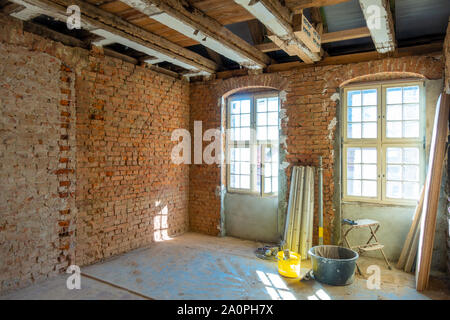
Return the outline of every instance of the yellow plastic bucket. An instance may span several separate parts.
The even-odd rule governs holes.
[[[290,251],[290,258],[286,260],[284,260],[284,253],[283,251],[279,251],[277,255],[278,261],[278,270],[279,274],[285,277],[294,278],[298,278],[300,275],[300,264],[301,258],[299,254],[294,252]]]

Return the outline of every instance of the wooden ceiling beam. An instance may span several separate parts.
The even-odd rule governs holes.
[[[252,14],[268,29],[268,37],[279,47],[290,55],[295,55],[307,63],[312,63],[321,59],[320,54],[312,51],[301,39],[297,34],[294,25],[294,15],[288,8],[284,6],[277,0],[261,0],[257,1],[239,0],[233,0]]]
[[[366,27],[361,27],[363,28],[358,28],[340,31],[327,33],[322,34],[322,44],[352,39],[362,38],[371,36],[369,29]],[[280,49],[275,43],[271,42],[270,43],[266,43],[255,46],[263,52],[270,52],[280,50]]]
[[[362,62],[378,60],[385,58],[388,56],[397,58],[401,57],[442,52],[443,46],[443,42],[436,42],[429,44],[402,48],[398,48],[395,52],[388,55],[379,53],[376,51],[352,54],[338,56],[326,57],[313,65],[317,66],[336,65]],[[308,68],[312,66],[311,64],[307,64],[302,62],[297,61],[287,63],[273,64],[267,67],[264,71],[267,73],[271,73],[287,71],[298,69]],[[243,76],[248,74],[243,70],[232,70],[230,71],[218,72],[215,78],[222,79],[238,76]]]
[[[82,28],[113,42],[122,44],[138,51],[185,68],[193,73],[206,74],[213,74],[218,68],[214,62],[169,41],[157,35],[142,29],[130,23],[115,15],[100,9],[84,1],[76,0],[10,0],[24,6],[28,9],[34,11],[50,16],[64,22],[66,22],[68,16],[66,12],[66,8],[71,5],[77,5],[80,7]]]
[[[395,51],[396,45],[394,23],[390,7],[389,0],[359,0],[360,5],[364,15],[368,29],[370,30],[371,36],[377,51],[380,53],[385,53]]]
[[[205,14],[201,11],[185,2],[178,0],[121,0],[121,1],[146,14],[151,18],[192,39],[226,57],[249,69],[261,69],[270,63],[270,58],[233,33],[218,22]]]

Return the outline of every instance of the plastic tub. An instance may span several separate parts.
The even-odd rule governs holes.
[[[311,258],[312,269],[314,278],[320,282],[326,284],[338,286],[348,285],[352,283],[354,279],[354,275],[356,267],[356,262],[359,257],[358,253],[350,249],[342,247],[329,245],[314,246],[308,252]]]
[[[283,251],[279,251],[277,255],[278,265],[278,270],[279,274],[285,277],[294,278],[298,278],[300,275],[300,263],[301,259],[299,254],[294,252],[290,251],[290,258],[286,260],[284,260],[284,253]]]

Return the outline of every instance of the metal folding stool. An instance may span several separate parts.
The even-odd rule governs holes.
[[[376,232],[380,229],[380,222],[370,219],[361,219],[359,220],[355,220],[353,225],[347,222],[343,223],[351,227],[344,233],[344,240],[347,246],[351,249],[357,251],[360,255],[365,252],[369,251],[380,250],[387,265],[388,269],[392,269],[386,256],[383,250],[384,245],[379,242],[376,236]],[[355,229],[359,229],[362,228],[369,228],[371,235],[368,241],[364,245],[351,246],[347,238],[350,232]],[[362,275],[362,273],[357,263],[358,272]]]

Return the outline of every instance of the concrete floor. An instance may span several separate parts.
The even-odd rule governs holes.
[[[65,285],[68,275],[64,274],[41,283],[0,296],[0,299],[175,299],[241,299],[245,300],[262,299],[308,299],[312,300],[323,299],[450,299],[449,286],[441,281],[432,279],[430,289],[424,293],[417,293],[414,288],[414,275],[397,270],[387,270],[383,260],[361,257],[358,261],[363,272],[372,264],[379,265],[381,270],[381,286],[379,290],[367,288],[366,281],[362,276],[357,276],[353,284],[343,287],[335,287],[321,284],[315,280],[303,281],[284,278],[278,275],[276,263],[255,258],[254,249],[263,244],[227,237],[223,238],[213,237],[192,233],[188,233],[181,236],[161,242],[157,242],[146,248],[139,249],[113,258],[101,263],[81,268],[81,290],[68,290]],[[302,272],[306,271],[310,265],[309,261],[302,261]]]

